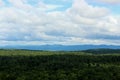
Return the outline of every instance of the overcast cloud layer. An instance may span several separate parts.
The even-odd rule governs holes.
[[[87,0],[59,0],[0,0],[0,45],[33,45],[54,44],[70,45],[91,44],[95,44],[116,45],[120,45],[120,17],[119,13],[115,14],[113,14],[114,12],[115,11],[105,5],[104,6],[94,6],[94,4],[88,2],[91,2]],[[107,3],[113,7],[115,6],[110,3],[120,3],[120,0],[97,0],[97,1],[96,5],[100,2],[100,4],[105,3]]]

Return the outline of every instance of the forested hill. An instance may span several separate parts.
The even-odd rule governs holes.
[[[22,54],[23,55],[27,55],[31,53],[32,53],[33,56],[34,54],[37,55],[35,54],[40,55],[45,55],[58,54],[82,54],[80,53],[85,54],[120,54],[120,49],[110,49],[104,48],[100,48],[98,49],[92,49],[84,50],[80,51],[82,50],[78,51],[80,50],[76,51],[78,50],[74,51],[56,51],[42,50],[35,50],[21,49],[0,49],[0,56],[2,54],[3,55],[7,54],[8,55],[12,54],[13,55]]]
[[[90,49],[86,50],[83,50],[82,52],[95,54],[120,54],[120,49]]]
[[[104,49],[98,49],[90,50],[86,50],[86,52],[99,53],[105,53],[101,55],[97,54],[97,55],[95,54],[87,53],[79,51],[52,51],[28,50],[16,50],[12,49],[10,50],[0,50],[0,80],[120,80],[120,54],[111,54],[103,55],[106,53],[120,53],[120,50]]]

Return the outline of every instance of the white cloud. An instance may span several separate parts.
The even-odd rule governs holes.
[[[103,3],[112,4],[120,4],[120,0],[92,0],[94,1],[98,1]]]
[[[4,6],[4,4],[3,0],[0,0],[0,7],[3,6]]]
[[[64,11],[53,11],[57,8],[62,6],[46,4],[42,2],[38,3],[37,6],[33,6],[29,4],[28,3],[26,0],[9,0],[12,5],[13,3],[13,6],[1,8],[0,11],[0,44],[7,45],[16,44],[14,45],[19,44],[28,45],[33,44],[37,45],[42,44],[63,44],[67,45],[74,44],[109,44],[120,45],[120,41],[119,43],[120,37],[120,31],[119,33],[120,27],[120,17],[110,14],[110,10],[104,7],[96,7],[89,5],[86,1],[82,0],[75,0],[71,7]],[[48,11],[50,10],[54,10],[52,11]]]
[[[74,0],[74,2],[72,6],[73,7],[69,9],[71,10],[69,10],[71,14],[72,12],[74,16],[75,15],[78,13],[80,16],[90,18],[96,18],[103,17],[107,15],[108,15],[109,11],[107,8],[103,7],[96,7],[98,6],[92,7],[94,6],[89,5],[84,1],[86,0]]]
[[[27,9],[25,10],[30,9],[33,7],[31,6],[28,4],[27,5],[27,0],[7,0],[12,4],[10,5],[14,5],[12,6],[20,9]]]
[[[41,1],[38,3],[38,8],[39,8],[44,11],[47,11],[56,9],[63,6],[59,5],[56,5],[46,4]]]

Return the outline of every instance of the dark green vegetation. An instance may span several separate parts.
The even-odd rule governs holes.
[[[88,53],[97,54],[120,54],[120,49],[89,49],[91,50],[86,50],[82,52]]]
[[[120,54],[118,51],[117,53],[110,51],[109,54],[106,51],[104,55],[101,51],[100,53],[102,54],[96,54],[94,52],[89,52],[85,53],[85,51],[83,52],[76,51],[72,52],[62,52],[64,51],[59,52],[53,51],[55,52],[49,51],[36,51],[18,50],[0,50],[0,80],[120,80]],[[95,54],[91,54],[93,53]],[[104,53],[104,50],[103,51]],[[112,54],[113,53],[115,54]]]

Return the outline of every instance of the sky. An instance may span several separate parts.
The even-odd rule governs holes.
[[[0,46],[11,45],[51,45],[55,44],[66,45],[85,45],[89,44],[96,45],[120,45],[120,0],[0,0]]]

